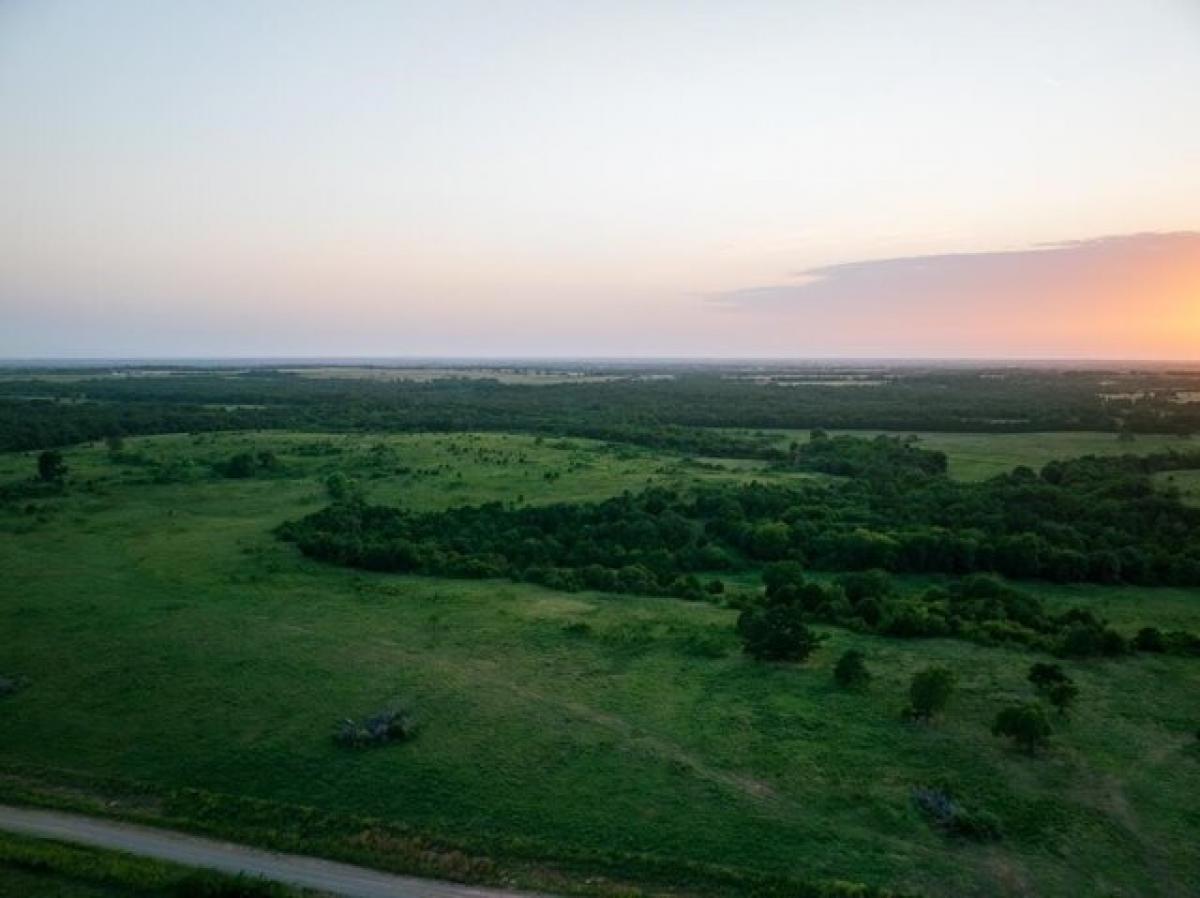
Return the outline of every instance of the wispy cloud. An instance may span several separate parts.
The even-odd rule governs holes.
[[[1036,245],[1023,250],[927,255],[856,261],[809,269],[796,274],[800,281],[750,287],[710,294],[707,299],[723,305],[748,309],[800,309],[827,304],[850,304],[901,311],[907,306],[952,303],[972,305],[998,300],[1015,301],[1057,299],[1068,302],[1091,295],[1097,299],[1109,296],[1116,283],[1136,283],[1143,278],[1158,279],[1164,268],[1190,262],[1200,269],[1200,231],[1130,234]]]
[[[915,256],[850,262],[801,271],[795,280],[708,295],[710,307],[769,334],[784,346],[855,353],[1021,356],[1156,357],[1193,358],[1200,347],[1200,231],[1131,234],[1034,246],[1020,250]]]

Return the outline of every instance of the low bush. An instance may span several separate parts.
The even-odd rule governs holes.
[[[1059,683],[1070,682],[1070,678],[1065,673],[1060,665],[1051,663],[1037,662],[1031,666],[1027,679],[1040,691],[1046,690]]]
[[[265,475],[277,472],[282,469],[282,464],[276,455],[270,450],[264,450],[256,452],[246,451],[237,453],[227,459],[213,463],[212,467],[221,476],[238,479]]]
[[[15,677],[0,676],[0,698],[14,694],[24,687],[25,684],[23,678]]]
[[[359,723],[351,719],[346,719],[339,724],[334,735],[334,742],[342,747],[359,748],[381,745],[411,739],[415,732],[415,723],[405,710],[388,710],[376,714]]]
[[[843,688],[852,689],[864,688],[870,683],[871,675],[864,662],[864,657],[861,652],[852,649],[846,651],[839,659],[834,669],[833,675],[836,683]]]
[[[1008,706],[998,713],[992,726],[992,735],[1009,737],[1027,753],[1033,755],[1038,748],[1044,747],[1048,744],[1052,729],[1045,711],[1041,705],[1034,702],[1023,702]]]
[[[994,815],[985,811],[970,812],[955,801],[947,791],[935,788],[917,787],[912,790],[912,797],[915,805],[929,820],[948,834],[974,841],[994,841],[1001,837],[999,821]]]

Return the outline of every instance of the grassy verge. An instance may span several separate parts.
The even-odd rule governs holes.
[[[181,866],[119,853],[18,836],[0,832],[0,894],[64,898],[299,898],[306,893],[256,879],[230,876],[208,871],[197,871]]]

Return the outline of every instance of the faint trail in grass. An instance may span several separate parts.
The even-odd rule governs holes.
[[[1097,789],[1104,810],[1131,840],[1141,857],[1156,886],[1156,894],[1171,896],[1185,894],[1176,879],[1159,843],[1145,832],[1139,816],[1128,800],[1123,781],[1110,774],[1104,774]],[[1145,767],[1151,769],[1159,767],[1173,756],[1178,754],[1190,740],[1182,738],[1164,740],[1145,756]]]
[[[762,805],[782,806],[786,801],[766,782],[750,776],[714,767],[679,745],[642,729],[624,718],[579,702],[561,698],[527,686],[505,675],[497,665],[481,660],[457,663],[413,652],[393,640],[376,638],[373,642],[391,651],[398,652],[410,659],[437,668],[442,675],[469,682],[474,689],[482,685],[496,687],[508,694],[520,696],[528,701],[553,708],[606,730],[647,754],[668,760],[686,769],[699,778],[743,795]]]

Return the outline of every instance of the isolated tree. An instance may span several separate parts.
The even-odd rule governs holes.
[[[281,462],[273,451],[269,450],[260,450],[255,457],[256,463],[258,467],[264,470],[278,470],[281,466]]]
[[[1031,666],[1027,679],[1040,691],[1044,690],[1057,683],[1069,682],[1069,678],[1058,664],[1038,662]]]
[[[1052,731],[1051,725],[1043,707],[1035,702],[1026,702],[1012,705],[1003,709],[998,713],[992,726],[992,735],[1009,737],[1027,753],[1032,754],[1039,748],[1047,745]]]
[[[795,605],[774,605],[764,608],[752,608],[742,612],[737,623],[737,630],[742,639],[745,652],[758,660],[787,661],[799,662],[805,660],[825,638],[813,632],[805,623],[802,609]]]
[[[1078,688],[1072,681],[1068,680],[1053,684],[1045,690],[1046,698],[1057,710],[1061,715],[1066,716],[1078,695]]]
[[[253,453],[248,451],[244,451],[235,454],[218,466],[225,476],[233,478],[247,478],[253,476],[257,467],[256,459]]]
[[[1162,632],[1154,627],[1146,627],[1139,630],[1134,639],[1134,646],[1136,650],[1149,653],[1161,653],[1167,650]]]
[[[836,664],[833,675],[836,683],[843,688],[853,689],[866,687],[871,679],[871,675],[864,662],[864,655],[859,651],[851,649],[843,653]]]
[[[1064,717],[1078,695],[1078,689],[1071,678],[1063,670],[1060,665],[1038,662],[1031,666],[1028,678],[1038,692],[1048,700]]]
[[[928,720],[946,708],[953,694],[957,680],[956,675],[945,666],[932,666],[914,674],[910,686],[910,715],[916,719]]]
[[[45,450],[38,457],[38,478],[44,482],[60,482],[65,476],[68,470],[61,453],[56,450]]]
[[[115,453],[122,451],[124,448],[124,440],[122,436],[118,434],[109,435],[105,440],[106,446],[110,452]]]
[[[325,480],[325,487],[330,498],[336,502],[347,501],[360,497],[361,491],[358,482],[341,471],[334,471]]]

